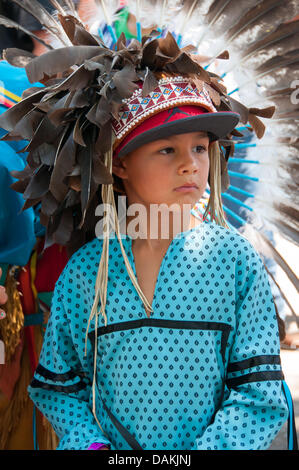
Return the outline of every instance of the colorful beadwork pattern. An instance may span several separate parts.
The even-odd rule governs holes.
[[[204,83],[201,91],[198,90],[194,83],[182,77],[175,77],[173,78],[161,79],[157,88],[146,97],[142,97],[142,89],[137,90],[130,99],[124,100],[124,104],[119,121],[113,119],[113,127],[116,137],[116,143],[122,141],[127,135],[130,132],[145,119],[163,110],[171,108],[175,105],[193,105],[200,106],[211,112],[216,112],[216,109],[212,103],[211,99],[205,89]]]

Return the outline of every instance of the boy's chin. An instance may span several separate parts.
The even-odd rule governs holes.
[[[190,211],[199,201],[201,197],[193,198],[195,197],[187,197],[186,195],[182,198],[177,199],[167,202],[156,203],[158,204],[156,205],[163,207],[168,208],[170,212],[175,213],[181,213]]]
[[[179,193],[176,198],[175,204],[180,205],[178,206],[182,207],[187,204],[193,205],[192,206],[192,207],[201,199],[203,194],[199,191],[197,189],[197,191],[186,193]]]

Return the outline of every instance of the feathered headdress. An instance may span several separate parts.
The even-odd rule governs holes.
[[[41,221],[47,228],[47,238],[64,245],[73,245],[77,239],[81,245],[86,240],[85,236],[92,230],[90,221],[95,217],[90,217],[99,201],[99,186],[113,183],[111,171],[105,164],[105,155],[112,147],[113,121],[117,120],[126,100],[141,87],[143,98],[154,91],[162,76],[181,76],[189,79],[200,94],[204,86],[217,112],[228,111],[239,113],[244,125],[250,122],[259,136],[263,133],[262,124],[257,115],[266,112],[255,108],[249,109],[228,95],[220,77],[204,69],[193,48],[187,47],[180,49],[170,32],[164,38],[144,37],[141,43],[133,39],[127,47],[125,35],[121,35],[113,48],[107,47],[98,36],[90,34],[78,18],[72,14],[72,9],[67,1],[68,11],[64,12],[63,3],[53,2],[57,7],[58,15],[55,20],[31,2],[16,2],[38,17],[50,34],[63,39],[62,47],[50,50],[39,57],[16,49],[9,49],[4,52],[4,57],[10,64],[25,67],[30,83],[41,82],[45,87],[26,91],[23,100],[0,117],[0,125],[9,132],[3,139],[26,139],[28,143],[23,151],[28,153],[25,171],[13,174],[20,180],[14,184],[14,189],[24,194],[26,208],[41,202]],[[231,134],[223,137],[222,165],[223,181],[227,181],[226,163],[233,150],[232,136],[241,134],[232,130]],[[272,112],[272,108],[267,111],[269,118]]]
[[[297,0],[228,0],[221,2],[210,0],[128,1],[128,8],[136,15],[139,40],[143,25],[149,27],[149,10],[156,33],[139,41],[133,39],[128,45],[124,35],[117,39],[113,25],[118,2],[96,1],[98,21],[102,28],[97,28],[97,34],[91,34],[79,17],[71,0],[51,0],[58,13],[52,17],[36,0],[11,0],[37,18],[49,36],[49,42],[39,40],[50,51],[41,57],[35,57],[30,53],[15,49],[6,50],[4,58],[13,65],[25,67],[30,80],[43,82],[44,87],[25,91],[23,101],[1,117],[1,125],[9,131],[6,139],[24,138],[29,142],[24,151],[28,152],[28,167],[18,177],[15,189],[24,193],[26,201],[24,208],[42,202],[41,220],[47,227],[48,244],[52,240],[77,248],[93,235],[95,207],[101,198],[99,187],[113,182],[111,172],[104,158],[112,143],[111,120],[116,118],[124,99],[136,90],[137,81],[141,81],[146,92],[150,92],[156,86],[158,77],[164,73],[179,74],[190,77],[200,90],[203,82],[217,111],[232,111],[240,114],[242,124],[219,142],[221,151],[222,191],[223,207],[228,220],[247,236],[261,254],[275,258],[298,290],[297,276],[276,251],[265,230],[274,227],[289,240],[298,245],[298,223],[296,197],[298,185],[297,166],[298,99],[296,93],[296,81],[298,77],[298,20],[291,21],[298,13]],[[265,133],[264,119],[273,115],[275,105],[277,109],[261,143],[247,133],[253,129],[259,140]],[[1,16],[0,23],[8,27],[19,28],[31,35],[29,31]],[[239,99],[249,102],[249,106],[242,105]],[[102,34],[105,27],[108,32],[108,38]],[[261,237],[267,238],[267,249]],[[255,188],[247,190],[248,182]],[[271,168],[271,178],[266,177]]]
[[[220,140],[223,206],[230,223],[248,235],[261,253],[263,244],[259,243],[262,225],[274,225],[291,241],[298,243],[298,221],[295,201],[297,185],[295,176],[298,147],[292,141],[297,130],[297,106],[292,101],[299,57],[297,51],[298,21],[285,22],[296,14],[296,1],[232,1],[221,2],[210,0],[192,1],[129,1],[128,6],[135,14],[139,24],[148,27],[149,7],[152,13],[153,35],[129,41],[122,35],[117,40],[113,25],[118,2],[96,1],[99,24],[98,34],[91,34],[79,17],[71,0],[51,0],[58,13],[52,17],[36,0],[12,0],[38,19],[49,35],[48,52],[39,57],[17,49],[5,50],[4,57],[12,65],[25,67],[30,81],[43,83],[44,87],[27,90],[24,94],[24,99],[1,117],[1,126],[8,130],[7,139],[26,139],[28,143],[24,150],[28,155],[28,165],[24,171],[14,175],[20,180],[13,185],[26,199],[24,209],[41,201],[41,221],[47,226],[47,244],[55,241],[76,249],[94,235],[95,208],[101,200],[101,187],[113,183],[110,166],[105,164],[107,154],[113,143],[112,121],[117,120],[124,103],[142,83],[142,96],[151,93],[163,75],[180,75],[191,80],[196,89],[202,91],[203,85],[218,112],[227,111],[239,113],[242,125]],[[256,184],[254,191],[244,191],[244,183],[257,181],[256,167],[259,161],[259,176],[269,171],[270,160],[277,184]],[[275,105],[276,111],[261,145],[252,136],[248,144],[248,130],[254,130],[258,140],[265,134],[264,119],[273,116]],[[273,192],[274,186],[279,197],[264,198],[265,187]],[[1,17],[0,22],[9,27],[21,27]],[[247,157],[237,158],[244,147]],[[102,34],[104,27],[108,27],[108,39]],[[244,106],[238,98],[249,101],[250,106]],[[293,273],[289,275],[293,283],[295,277]],[[280,258],[280,264],[285,266],[285,261]],[[277,156],[277,147],[282,152]]]

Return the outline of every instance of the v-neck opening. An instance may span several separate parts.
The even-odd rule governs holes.
[[[179,239],[185,239],[188,234],[195,232],[205,224],[208,222],[202,221],[201,223],[192,228],[185,231],[179,232],[171,241],[161,262],[157,278],[155,284],[153,297],[151,305],[152,310],[149,317],[146,312],[145,307],[142,301],[139,296],[138,296],[144,310],[146,318],[152,318],[155,313],[154,307],[156,302],[157,292],[159,285],[160,276],[165,263],[165,261],[168,257],[171,248],[174,242]],[[132,263],[131,265],[136,279],[138,280],[136,270],[135,258],[132,249],[132,242],[133,240],[131,236],[127,234],[121,234],[125,236],[125,239],[129,241],[129,253]]]

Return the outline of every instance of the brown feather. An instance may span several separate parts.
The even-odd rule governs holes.
[[[28,51],[24,51],[20,49],[16,48],[11,48],[3,51],[3,59],[13,66],[21,68],[24,68],[35,56],[34,54]]]
[[[266,108],[262,109],[256,108],[249,108],[249,113],[251,113],[257,116],[259,116],[265,118],[271,118],[273,115],[275,111],[275,106],[273,106]]]
[[[252,127],[258,138],[261,139],[263,136],[265,132],[265,126],[261,120],[255,115],[251,113],[249,113],[248,121]]]
[[[68,70],[75,65],[81,65],[84,61],[97,55],[102,49],[100,46],[89,46],[79,46],[65,47],[48,52],[32,60],[26,67],[26,71],[28,78],[31,83],[39,81],[46,75],[53,76],[58,73],[62,73]]]

